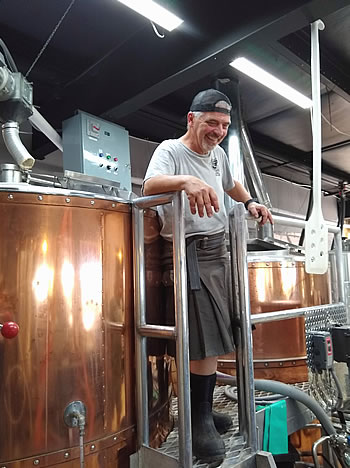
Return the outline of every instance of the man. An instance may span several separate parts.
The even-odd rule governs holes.
[[[197,94],[194,98],[187,116],[187,132],[179,139],[165,141],[155,150],[146,173],[143,190],[144,195],[150,195],[185,190],[189,202],[185,207],[185,232],[187,248],[187,260],[189,283],[188,306],[189,316],[192,428],[192,440],[193,452],[196,457],[207,462],[223,460],[225,453],[225,445],[218,432],[224,433],[232,423],[228,416],[212,411],[213,393],[216,381],[217,357],[233,351],[234,347],[231,318],[232,312],[230,269],[225,240],[225,230],[227,230],[227,217],[224,205],[224,195],[225,191],[232,199],[244,203],[249,212],[257,218],[261,217],[261,225],[273,219],[267,208],[253,200],[242,184],[233,179],[229,168],[228,159],[224,151],[219,145],[226,136],[230,123],[231,102],[226,95],[214,89],[208,89]],[[166,241],[171,241],[171,206],[165,205],[158,208],[162,224],[161,234]],[[172,251],[170,242],[164,242],[163,264],[166,271],[172,270]],[[172,287],[168,287],[168,308],[173,309]]]

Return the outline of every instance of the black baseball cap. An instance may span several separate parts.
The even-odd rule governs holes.
[[[200,112],[220,112],[229,115],[232,109],[232,105],[228,97],[223,93],[215,89],[208,89],[198,93],[193,99],[192,103],[190,107],[190,111],[193,112],[199,111]]]

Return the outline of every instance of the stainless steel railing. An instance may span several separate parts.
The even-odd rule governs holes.
[[[173,193],[139,198],[133,200],[133,236],[134,258],[134,308],[136,340],[136,366],[138,446],[140,450],[144,446],[149,447],[149,426],[147,380],[147,358],[146,341],[147,337],[162,338],[176,338],[178,394],[179,462],[180,466],[186,468],[192,468],[191,421],[190,401],[189,344],[187,301],[187,280],[183,209],[185,200],[184,192]],[[144,209],[172,202],[173,210],[173,249],[175,308],[175,327],[148,325],[146,321],[146,301],[145,278],[144,249]]]
[[[248,234],[247,219],[251,218],[247,213],[242,203],[237,203],[231,210],[229,217],[231,262],[233,276],[232,280],[235,313],[240,323],[239,330],[234,331],[237,344],[237,380],[239,412],[239,422],[240,432],[245,438],[247,444],[255,453],[257,449],[256,421],[254,399],[254,378],[252,338],[251,323],[257,323],[288,319],[302,316],[315,309],[315,306],[291,310],[264,313],[251,317],[250,308],[247,250],[247,238]],[[340,228],[328,224],[328,231],[334,235],[334,239],[337,274],[337,280],[339,287],[339,294],[338,303],[330,305],[317,306],[318,310],[323,309],[325,310],[339,306],[344,306],[344,278],[342,258],[342,244]],[[274,216],[275,223],[296,227],[304,227],[306,222],[279,216]]]

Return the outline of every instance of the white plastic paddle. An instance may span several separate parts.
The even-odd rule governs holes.
[[[312,102],[313,100],[312,115],[313,145],[313,205],[311,215],[305,226],[305,269],[307,273],[318,274],[322,274],[326,272],[328,268],[328,229],[323,218],[321,204],[321,119],[321,106],[320,83],[320,65],[318,31],[324,29],[324,24],[320,19],[311,24],[311,68],[312,90]]]

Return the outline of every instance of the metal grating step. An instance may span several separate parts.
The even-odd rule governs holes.
[[[206,464],[193,457],[193,468],[228,468],[237,464],[242,460],[249,456],[251,452],[249,448],[245,448],[245,443],[242,436],[239,435],[238,408],[238,404],[225,395],[225,386],[218,386],[215,388],[213,405],[215,410],[221,412],[228,414],[232,417],[233,425],[231,429],[225,434],[221,436],[225,442],[226,450],[226,458],[220,465],[214,464]],[[158,450],[177,459],[179,455],[178,450],[178,438],[177,415],[177,398],[173,398],[172,405],[172,411],[175,423],[173,431],[169,435],[167,439]],[[298,388],[306,392],[308,391],[308,382],[294,385]],[[259,391],[254,393],[258,397],[264,397],[271,394]]]

